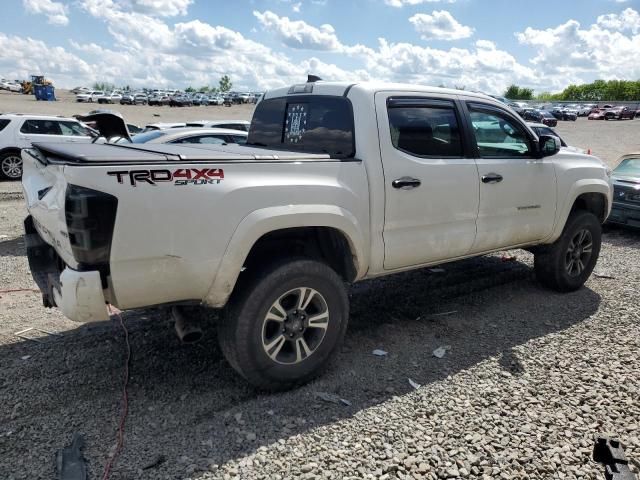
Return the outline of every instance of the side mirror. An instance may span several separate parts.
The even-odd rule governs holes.
[[[539,158],[543,158],[549,156],[555,155],[559,152],[561,145],[560,139],[558,137],[550,135],[539,135],[539,146],[538,150],[539,154]]]

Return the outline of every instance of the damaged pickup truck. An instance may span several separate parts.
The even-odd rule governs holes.
[[[536,135],[511,109],[487,96],[461,91],[404,85],[310,82],[267,92],[253,114],[247,145],[40,144],[23,151],[23,185],[29,213],[25,223],[29,264],[48,307],[57,307],[70,319],[82,322],[107,320],[109,303],[123,310],[150,306],[203,305],[220,309],[219,339],[229,363],[252,384],[265,389],[282,389],[309,380],[324,368],[345,335],[349,313],[348,283],[512,248],[527,248],[535,254],[536,279],[553,290],[567,292],[580,288],[591,274],[600,252],[601,226],[610,212],[612,191],[610,171],[597,157],[561,150],[558,137]]]

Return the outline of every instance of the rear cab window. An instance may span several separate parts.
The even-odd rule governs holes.
[[[423,157],[449,157],[458,158],[463,156],[463,149],[458,118],[453,101],[445,100],[433,100],[424,98],[399,97],[401,98],[388,98],[387,107],[392,144],[395,148],[411,155]]]
[[[287,97],[281,97],[264,100],[257,106],[250,126],[247,142],[250,145],[310,153],[328,154],[335,158],[349,158],[355,156],[355,142],[353,113],[351,103],[347,98],[321,95],[292,95]]]

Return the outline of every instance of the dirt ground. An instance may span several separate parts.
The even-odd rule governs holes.
[[[215,332],[216,312],[203,312],[205,337],[199,345],[180,345],[167,312],[158,308],[123,313],[132,349],[127,420],[123,448],[112,473],[112,479],[332,479],[355,478],[602,479],[604,468],[590,459],[594,433],[620,437],[636,472],[640,466],[640,385],[638,381],[640,341],[640,232],[607,227],[597,271],[583,289],[565,296],[547,291],[533,280],[531,254],[515,250],[516,259],[496,255],[444,265],[444,271],[421,270],[357,284],[350,289],[351,319],[344,346],[327,373],[310,384],[290,392],[270,395],[254,391],[234,373],[220,353]],[[66,320],[57,310],[43,309],[38,292],[0,292],[0,480],[55,479],[55,454],[81,432],[90,478],[98,480],[113,449],[121,406],[122,370],[125,357],[124,335],[115,317],[109,322],[83,325]],[[21,227],[26,211],[18,183],[0,182],[0,290],[35,289],[27,264]],[[590,122],[582,120],[560,124],[558,130],[568,143],[592,149],[612,165],[620,153],[638,149],[640,122]],[[193,107],[189,109],[125,107],[133,122],[161,121],[142,112],[161,112],[163,122],[210,117],[206,112],[224,112],[225,117],[250,118],[250,107]],[[19,96],[0,94],[0,110],[5,111],[27,104],[36,111],[68,115],[77,112],[75,103],[36,103]],[[319,391],[346,399],[349,404],[334,404],[318,398]],[[59,334],[28,331],[24,339],[15,334],[29,327]],[[435,358],[433,350],[448,345],[444,358]],[[371,355],[374,348],[389,352],[384,358]]]

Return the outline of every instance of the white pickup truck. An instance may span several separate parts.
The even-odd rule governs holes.
[[[279,389],[307,381],[325,366],[345,334],[349,312],[347,283],[506,249],[525,248],[534,252],[537,280],[552,289],[565,292],[579,289],[593,271],[601,248],[601,225],[610,213],[612,192],[611,172],[599,158],[561,150],[556,136],[537,136],[511,109],[487,96],[463,91],[394,84],[310,82],[267,92],[254,112],[246,146],[85,144],[40,144],[23,151],[23,186],[30,216],[25,220],[27,250],[33,275],[43,292],[45,306],[57,306],[70,319],[84,322],[108,319],[108,303],[122,309],[156,306],[204,305],[220,309],[219,337],[226,359],[247,380],[260,388]]]

